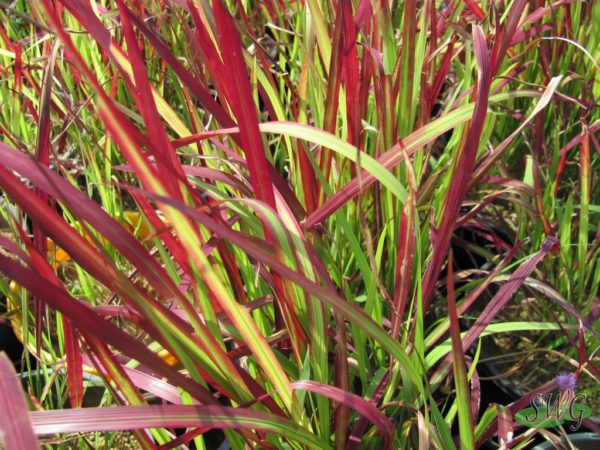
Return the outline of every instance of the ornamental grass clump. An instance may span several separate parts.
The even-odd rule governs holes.
[[[0,355],[0,400],[11,408],[0,419],[0,438],[7,450],[37,448],[108,448],[134,444],[143,449],[217,448],[223,439],[233,449],[477,448],[494,439],[504,448],[532,441],[537,431],[510,419],[536,395],[556,389],[555,373],[510,405],[481,402],[480,351],[493,334],[524,331],[552,336],[564,368],[592,386],[598,383],[598,311],[600,276],[598,98],[598,3],[571,1],[291,1],[125,1],[43,0],[2,5],[0,63],[0,184],[4,222],[0,242],[0,288],[5,296],[6,319],[25,348],[18,378],[6,359]],[[526,302],[534,304],[543,317],[504,314]],[[478,237],[472,242],[460,241],[464,230]],[[595,432],[599,426],[589,419],[583,424]]]

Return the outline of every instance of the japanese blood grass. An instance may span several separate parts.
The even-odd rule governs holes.
[[[26,402],[17,377],[10,361],[3,351],[0,355],[0,399],[4,407],[4,413],[0,421],[1,431],[0,438],[6,447],[13,448],[34,449],[39,447],[39,443],[33,429]]]
[[[26,345],[25,367],[43,374],[29,386],[31,402],[49,411],[14,413],[37,434],[83,448],[96,448],[113,431],[132,430],[141,448],[209,448],[208,430],[219,427],[232,448],[476,448],[498,431],[504,443],[533,436],[514,429],[507,417],[526,403],[501,408],[479,404],[478,352],[466,354],[483,337],[508,328],[498,319],[513,300],[534,296],[546,316],[511,320],[519,331],[550,330],[582,375],[597,379],[597,315],[594,308],[600,280],[598,228],[598,130],[597,36],[590,32],[600,7],[588,2],[515,0],[499,6],[494,2],[249,1],[98,3],[41,0],[2,10],[0,61],[4,77],[0,87],[0,179],[6,223],[0,267],[13,323]],[[485,259],[465,274],[447,253],[460,229],[473,229],[486,243],[470,246]],[[100,377],[107,389],[100,408],[67,411],[63,406],[81,407],[88,372]],[[497,283],[500,289],[466,331],[462,321]],[[1,428],[17,440],[29,428],[8,423]],[[137,231],[123,225],[127,214],[139,214]],[[5,438],[7,448],[22,448]],[[59,249],[70,258],[55,258]]]

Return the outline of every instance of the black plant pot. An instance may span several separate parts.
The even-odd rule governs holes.
[[[9,321],[2,316],[6,313],[6,300],[4,296],[0,296],[0,352],[5,352],[13,364],[17,372],[21,372],[21,359],[23,351],[23,346],[16,336]]]
[[[5,352],[13,364],[16,371],[20,371],[21,357],[23,351],[23,347],[22,345],[15,335],[10,325],[4,323],[0,323],[0,352]]]
[[[576,433],[568,436],[570,441],[574,447],[580,450],[596,450],[600,449],[600,435],[595,433],[587,432],[585,433]],[[553,443],[546,441],[547,442],[540,443],[531,448],[531,450],[551,450],[557,447]],[[563,441],[565,444],[563,448],[570,448],[564,439]]]
[[[493,383],[502,393],[502,399],[507,403],[501,403],[504,404],[510,403],[521,398],[526,393],[518,387],[509,379],[501,376],[503,372],[497,365],[490,361],[486,361],[486,358],[492,358],[499,349],[493,345],[488,345],[482,344],[481,357],[482,361],[478,364],[478,372],[481,377],[492,378],[492,380],[486,380],[481,383]]]
[[[87,384],[82,402],[82,407],[99,407],[107,389],[104,387],[102,379],[94,375],[83,373],[83,379]],[[31,380],[34,380],[38,377],[42,376],[40,372],[34,371],[30,372],[22,372],[17,375],[21,378],[21,383],[25,392],[29,391],[29,384]],[[63,406],[68,408],[68,402]],[[41,380],[43,383],[43,378]]]

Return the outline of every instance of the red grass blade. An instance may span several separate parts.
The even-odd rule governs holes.
[[[559,0],[547,6],[542,6],[534,11],[524,20],[522,24],[523,26],[532,24],[538,21],[548,14],[552,13],[556,13],[558,7],[570,4],[571,3],[580,2],[583,0]],[[515,33],[515,37],[522,32],[520,31]]]
[[[448,248],[454,228],[457,215],[460,209],[473,168],[487,111],[488,99],[491,77],[488,50],[483,30],[477,25],[473,31],[473,42],[478,68],[478,76],[477,97],[470,127],[457,165],[454,178],[444,199],[444,211],[441,223],[438,230],[432,256],[423,280],[423,296],[424,308],[425,310],[431,301],[434,291],[436,282],[439,276]]]
[[[131,65],[135,81],[135,93],[134,98],[146,125],[148,136],[153,148],[161,157],[156,157],[157,174],[163,179],[168,190],[173,198],[182,198],[179,186],[180,180],[187,186],[187,180],[184,176],[182,168],[168,137],[158,113],[152,93],[152,87],[148,79],[145,62],[142,58],[131,24],[124,12],[124,5],[122,1],[117,2],[121,15],[122,29],[127,43],[128,55]]]
[[[366,83],[366,79],[360,79],[359,68],[359,61],[356,43],[357,36],[356,29],[352,14],[352,7],[351,2],[341,0],[340,4],[343,28],[343,49],[341,62],[343,74],[343,81],[346,94],[346,107],[348,126],[348,141],[358,148],[361,128],[361,124],[360,120],[363,115],[363,108],[360,102],[361,98],[357,94],[360,89],[360,85]]]
[[[272,184],[262,138],[258,126],[258,117],[252,95],[249,81],[246,74],[247,70],[241,53],[243,49],[239,35],[232,18],[226,10],[221,0],[216,0],[213,4],[218,40],[221,47],[221,56],[223,60],[223,69],[219,74],[223,81],[229,88],[229,103],[237,118],[240,131],[242,146],[245,152],[252,185],[257,198],[276,210]]]
[[[391,449],[390,445],[392,445],[395,432],[394,424],[372,403],[353,393],[336,387],[322,384],[315,381],[304,380],[291,383],[294,389],[298,389],[307,390],[324,396],[354,409],[373,423],[384,438],[386,442],[386,448]]]
[[[482,21],[485,17],[485,13],[483,11],[475,1],[476,0],[464,0],[464,2],[469,10],[475,15],[478,21]]]
[[[516,0],[512,5],[507,17],[503,28],[497,30],[498,36],[497,34],[491,54],[490,66],[492,73],[496,73],[505,56],[515,33],[524,9],[527,4],[527,0]]]
[[[451,40],[445,53],[444,54],[442,61],[433,81],[429,98],[428,109],[429,109],[428,113],[430,114],[435,102],[439,97],[444,82],[446,81],[451,64],[454,52],[455,39]]]
[[[84,389],[83,382],[83,369],[82,358],[77,334],[67,317],[61,316],[62,321],[65,349],[65,353],[67,365],[67,371],[69,394],[70,402],[72,408],[78,408],[82,407]]]
[[[497,433],[500,446],[499,448],[504,448],[508,449],[510,444],[512,440],[513,433],[513,429],[512,422],[513,422],[512,415],[509,408],[501,405],[496,405],[498,418],[497,422],[498,424],[498,433]]]
[[[336,134],[337,115],[339,106],[339,95],[341,84],[341,71],[342,67],[341,56],[343,53],[343,14],[338,14],[335,20],[335,25],[333,33],[332,49],[329,63],[329,75],[327,79],[326,95],[324,111],[323,125],[323,129],[332,134]],[[320,155],[319,166],[325,180],[329,180],[330,173],[333,155],[329,149],[321,148]],[[318,203],[320,204],[324,196],[324,191],[320,183],[318,186]]]
[[[368,420],[365,416],[361,416],[352,429],[349,440],[348,450],[357,450],[360,448],[360,444],[364,435],[367,430]],[[390,370],[387,370],[381,380],[376,387],[369,400],[373,404],[378,404],[384,396],[386,388],[389,386],[390,378]]]
[[[175,428],[198,427],[246,430],[252,431],[257,430],[276,433],[291,439],[299,441],[313,449],[329,448],[327,444],[289,420],[264,412],[238,408],[219,406],[159,405],[147,405],[143,406],[126,406],[106,408],[87,408],[79,410],[63,410],[36,412],[29,414],[36,434],[74,433],[83,432],[132,430],[138,429],[171,427]],[[18,450],[30,450],[26,446]]]
[[[138,370],[123,366],[123,368],[133,383],[139,388],[156,395],[158,398],[176,405],[182,404],[181,396],[178,389],[174,386],[158,378]]]
[[[40,445],[36,438],[21,386],[13,367],[10,361],[3,351],[0,355],[0,405],[2,405],[2,414],[0,414],[0,443],[4,446],[6,450],[35,450],[40,449]]]
[[[415,193],[411,185],[407,200],[403,208],[400,223],[398,249],[396,263],[395,281],[392,301],[393,307],[391,321],[391,335],[395,340],[400,332],[400,327],[404,318],[404,313],[408,299],[411,283],[411,277],[414,257],[415,235],[415,219],[416,215],[415,200]]]
[[[471,390],[470,392],[472,417],[478,418],[481,404],[481,385],[479,375],[476,369],[475,371],[474,369],[471,381]],[[469,358],[468,363],[469,363],[468,368],[470,369],[473,361]]]
[[[345,321],[341,318],[336,317],[336,329],[338,340],[335,347],[335,383],[336,387],[349,393],[351,388],[350,383],[350,376],[348,360],[348,353],[346,347],[347,339],[346,326]],[[346,444],[346,435],[348,428],[350,416],[350,411],[348,407],[342,404],[337,407],[334,413],[334,422],[335,442],[336,450],[343,450]]]

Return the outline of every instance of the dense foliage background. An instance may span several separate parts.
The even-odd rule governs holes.
[[[367,0],[151,1],[16,0],[0,10],[0,175],[2,226],[0,261],[3,320],[24,344],[24,356],[14,361],[25,395],[6,358],[0,357],[0,404],[7,405],[0,424],[6,449],[51,448],[216,448],[224,438],[231,448],[476,448],[493,443],[503,448],[524,446],[539,434],[554,441],[568,426],[551,431],[524,427],[513,418],[538,393],[554,392],[558,371],[571,372],[595,413],[599,413],[600,219],[599,2],[567,0],[371,1]],[[486,381],[499,377],[519,392],[507,403],[486,396]],[[591,417],[583,425],[597,433],[600,427]]]

